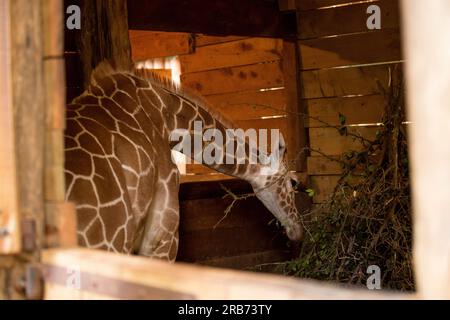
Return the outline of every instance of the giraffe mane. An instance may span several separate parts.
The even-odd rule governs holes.
[[[236,128],[236,124],[231,120],[227,118],[224,114],[216,110],[212,104],[204,97],[198,92],[190,88],[181,85],[176,83],[171,79],[162,75],[157,73],[150,69],[140,68],[135,68],[133,74],[148,81],[152,84],[156,85],[177,95],[192,103],[197,105],[202,108],[206,111],[213,117],[226,127],[231,128]]]
[[[114,66],[111,62],[105,60],[100,63],[97,66],[92,72],[90,82],[95,85],[98,80],[105,77],[120,73],[131,74],[149,82],[150,84],[158,86],[170,92],[175,94],[192,103],[197,105],[202,108],[223,125],[229,128],[237,128],[236,124],[220,112],[199,93],[176,83],[171,79],[155,72],[151,69],[139,68],[134,67],[131,72],[129,69],[121,69]]]

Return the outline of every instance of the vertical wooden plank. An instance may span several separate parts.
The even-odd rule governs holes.
[[[73,204],[65,203],[64,148],[65,108],[66,103],[64,53],[64,41],[63,0],[44,0],[42,9],[43,33],[47,36],[43,39],[44,95],[46,114],[45,153],[45,214],[45,247],[66,246],[76,246],[77,242],[76,235],[76,212]]]
[[[15,138],[14,125],[14,119],[12,105],[11,70],[10,20],[9,11],[10,0],[0,0],[0,105],[0,192],[0,254],[8,254],[17,253],[21,250],[20,241],[20,229],[18,203],[18,198],[17,193],[18,189],[16,173]]]
[[[286,141],[287,145],[289,166],[291,170],[301,171],[306,172],[306,153],[305,148],[307,145],[307,130],[304,126],[303,115],[305,112],[303,104],[301,103],[299,86],[300,84],[299,69],[298,48],[295,42],[283,41],[283,71],[286,97],[287,133]]]
[[[403,0],[402,4],[408,87],[408,110],[410,119],[413,123],[409,128],[409,134],[413,192],[414,218],[414,265],[417,287],[422,298],[429,299],[450,299],[450,294],[450,187],[450,145],[448,141],[450,134],[450,90],[450,44],[444,31],[450,29],[450,6],[447,0],[424,1],[420,0]]]
[[[42,246],[44,223],[44,184],[43,175],[44,165],[45,109],[43,103],[43,71],[42,54],[43,50],[42,15],[42,1],[15,0],[11,1],[6,0],[1,3],[2,23],[9,23],[9,30],[4,29],[0,34],[9,34],[9,55],[7,64],[3,63],[1,68],[6,69],[6,76],[2,73],[1,77],[7,80],[7,86],[3,85],[2,91],[7,87],[8,99],[7,104],[3,104],[4,98],[2,94],[2,111],[11,110],[1,115],[2,123],[6,116],[7,131],[13,129],[14,135],[1,136],[1,144],[7,140],[13,143],[15,149],[4,150],[10,153],[14,151],[15,161],[13,167],[1,168],[2,176],[9,168],[11,174],[15,174],[15,178],[9,178],[11,185],[2,180],[2,188],[9,188],[10,195],[18,198],[17,222],[11,232],[15,233],[14,237],[19,237],[18,231],[20,226],[22,231],[20,235],[21,249],[20,259],[15,255],[7,257],[0,255],[0,289],[3,298],[18,299],[26,297],[26,266],[39,260],[39,251]],[[28,292],[39,293],[38,287],[34,287]]]
[[[132,67],[131,49],[128,26],[127,1],[123,0],[112,1],[104,0],[93,1],[91,0],[81,0],[82,22],[82,26],[80,34],[80,46],[81,58],[83,69],[84,84],[86,85],[89,81],[92,70],[103,60],[108,60],[115,66],[120,69],[126,70]]]

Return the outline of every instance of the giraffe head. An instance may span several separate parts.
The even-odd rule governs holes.
[[[296,205],[295,196],[296,188],[298,184],[298,179],[295,174],[289,171],[284,160],[285,149],[285,142],[280,136],[278,152],[272,153],[264,163],[270,164],[258,164],[254,171],[254,175],[249,180],[257,197],[271,212],[281,224],[284,228],[289,239],[293,241],[300,241],[303,237],[303,228],[301,222],[299,213]]]

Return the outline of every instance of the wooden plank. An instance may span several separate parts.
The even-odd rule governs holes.
[[[194,72],[246,65],[264,62],[280,60],[283,48],[283,41],[279,39],[253,38],[246,39],[199,47],[197,48],[194,54],[179,56],[182,74]]]
[[[303,98],[340,97],[338,96],[379,94],[380,90],[379,84],[386,89],[389,83],[389,68],[391,68],[396,64],[384,64],[382,65],[376,65],[359,67],[355,67],[306,71],[301,73],[301,82],[303,85]]]
[[[213,181],[219,181],[231,179],[235,179],[234,177],[225,175],[220,173],[212,173],[210,174],[189,174],[181,175],[180,179],[180,183],[200,182]]]
[[[176,32],[200,33],[221,36],[227,36],[231,35],[240,36],[253,36],[279,38],[286,36],[294,36],[296,32],[296,26],[295,15],[288,15],[280,12],[276,1],[245,0],[230,0],[226,1],[218,0],[192,0],[184,2],[177,0],[129,0],[128,5],[129,25],[130,29]]]
[[[270,249],[283,247],[288,241],[286,237],[282,234],[281,230],[276,230],[265,225],[251,227],[251,226],[227,228],[222,228],[199,230],[192,232],[185,232],[180,229],[180,241],[178,255],[177,257],[178,261],[189,262],[202,261],[214,258],[224,257],[268,250]]]
[[[402,59],[401,47],[399,30],[395,29],[386,29],[384,30],[364,33],[345,35],[334,37],[316,39],[299,41],[301,60],[302,70],[327,68],[363,64],[397,61]]]
[[[186,164],[186,173],[191,174],[213,174],[218,173],[218,172],[203,165],[198,163],[193,163],[191,164]]]
[[[195,46],[196,48],[204,46],[216,44],[233,41],[245,39],[248,37],[238,36],[215,36],[203,34],[195,34]]]
[[[339,155],[349,151],[358,151],[364,149],[360,139],[353,136],[347,135],[340,135],[337,129],[329,127],[322,128],[310,128],[309,132],[310,134],[310,139],[311,155],[319,155],[313,150],[317,150],[327,155]],[[375,127],[348,127],[348,133],[364,137],[366,139],[372,140],[375,139],[376,133],[379,128]]]
[[[296,0],[278,0],[278,6],[280,11],[294,11],[297,9],[296,4]]]
[[[450,59],[450,48],[446,36],[442,31],[450,29],[450,9],[448,1],[444,0],[429,2],[415,0],[402,2],[402,7],[404,22],[408,93],[407,99],[408,113],[414,125],[409,126],[409,147],[411,162],[414,222],[414,267],[417,290],[422,299],[450,299],[450,254],[450,216],[447,211],[450,206],[450,188],[449,184],[450,170],[448,164],[450,160],[450,145],[445,141],[450,135],[449,121],[450,117],[449,101],[450,97],[450,70],[448,66]]]
[[[382,0],[369,3],[357,3],[352,5],[318,10],[300,11],[298,15],[298,27],[300,39],[310,39],[324,36],[339,35],[350,33],[363,32],[369,31],[366,24],[369,16],[366,12],[369,5],[378,5],[381,10],[381,21],[383,29],[395,29],[399,28],[399,6],[397,0]]]
[[[91,74],[95,67],[102,61],[107,60],[113,64],[116,68],[123,70],[128,70],[132,68],[131,48],[129,36],[127,5],[127,0],[110,1],[106,0],[91,1],[83,0],[81,3],[81,21],[82,27],[80,31],[79,50],[81,56],[84,84],[86,87],[89,83]]]
[[[245,254],[234,256],[224,257],[220,258],[216,258],[197,262],[198,264],[219,268],[236,269],[240,270],[252,268],[259,265],[273,264],[277,263],[281,261],[286,261],[290,259],[290,255],[288,251],[276,250],[267,250],[267,251]]]
[[[320,127],[341,125],[340,119],[340,115],[345,116],[345,125],[358,124],[372,124],[382,122],[385,101],[383,96],[379,95],[370,95],[368,96],[336,98],[312,99],[304,100],[307,107],[309,118],[305,119],[306,126],[311,127]]]
[[[0,123],[0,135],[2,138],[0,142],[0,179],[1,183],[0,190],[0,254],[11,254],[20,252],[21,248],[21,235],[19,214],[18,193],[19,188],[16,174],[17,168],[15,145],[14,117],[13,112],[13,96],[11,84],[12,80],[11,67],[10,8],[10,1],[6,0],[0,0],[0,75],[0,108],[1,112]],[[6,283],[6,279],[0,279],[0,289]]]
[[[274,62],[272,63],[257,64],[247,66],[226,68],[222,69],[201,72],[181,75],[181,83],[184,85],[197,91],[201,94],[207,96],[207,95],[237,92],[278,87],[282,87],[284,84],[282,68],[280,62]]]
[[[315,156],[313,157],[308,157],[307,162],[308,174],[317,176],[318,175],[338,175],[342,173],[343,169],[341,163],[338,162],[326,157],[320,156]],[[339,157],[333,157],[338,161]]]
[[[343,165],[338,161],[340,157],[338,156],[324,157],[326,156],[313,156],[308,158],[308,175],[337,175],[342,174],[343,170]],[[363,168],[359,167],[352,172],[358,174],[363,173]],[[375,161],[379,159],[379,155],[373,155],[371,160]]]
[[[156,58],[180,55],[183,54],[188,54],[193,52],[193,40],[191,35],[187,33],[165,32],[160,32],[136,30],[131,30],[129,31],[131,47],[133,61],[138,61]]]
[[[314,192],[313,203],[322,203],[327,201],[332,194],[340,178],[340,175],[328,175],[324,176],[310,176],[310,187]]]
[[[344,288],[311,280],[303,280],[273,275],[234,271],[228,271],[207,267],[197,266],[180,263],[172,264],[157,260],[134,256],[128,256],[100,251],[79,248],[67,250],[47,250],[43,252],[42,262],[45,266],[46,282],[45,299],[83,299],[92,298],[95,294],[100,295],[104,298],[167,299],[270,299],[414,299],[414,295],[355,288]],[[74,265],[78,268],[72,274],[80,279],[80,287],[67,285],[67,273]],[[104,285],[94,285],[96,279]],[[97,267],[102,264],[102,268]]]
[[[217,110],[224,114],[231,120],[244,120],[257,119],[263,117],[282,115],[285,115],[286,103],[286,97],[284,89],[274,90],[262,91],[256,90],[244,92],[214,95],[210,95],[206,98],[214,107]]]
[[[233,200],[229,197],[226,198],[214,197],[212,198],[197,199],[180,202],[180,232],[185,233],[206,230],[214,230],[232,228],[240,228],[249,227],[249,233],[252,228],[260,227],[274,230],[267,224],[275,218],[255,196],[247,199],[236,202],[231,210],[225,218],[225,211]],[[234,242],[234,239],[228,240]]]
[[[217,182],[199,182],[187,183],[180,185],[179,198],[180,202],[190,200],[196,199],[211,198],[215,197],[220,198],[224,196],[225,192],[220,185],[222,185],[229,189],[233,191],[234,194],[240,194],[253,192],[251,186],[248,182],[238,179],[234,179]]]
[[[298,45],[294,42],[283,41],[283,67],[285,84],[286,102],[286,126],[287,124],[285,139],[286,137],[287,157],[287,162],[290,170],[299,171],[306,171],[306,149],[308,145],[307,137],[308,132],[304,125],[304,119],[303,114],[306,114],[306,109],[300,98],[301,96],[301,86],[299,74],[300,70],[298,55]]]
[[[332,6],[336,6],[341,5],[350,4],[354,2],[359,2],[362,0],[296,0],[296,3],[297,9],[302,10],[307,10],[321,8]]]
[[[259,129],[267,129],[268,131],[267,133],[268,137],[267,141],[268,145],[268,149],[270,149],[270,129],[278,129],[282,133],[284,138],[288,137],[287,127],[288,125],[286,118],[276,118],[272,119],[264,119],[246,120],[236,121],[237,128],[242,128],[243,130],[252,129],[258,130]]]

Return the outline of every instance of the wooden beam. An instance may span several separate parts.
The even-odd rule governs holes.
[[[127,9],[126,0],[119,0],[115,1],[101,0],[94,1],[90,0],[81,0],[81,7],[82,25],[79,42],[84,81],[85,85],[89,83],[91,72],[101,61],[108,60],[117,68],[124,70],[130,69],[132,64],[131,55],[131,47],[129,37]]]
[[[211,0],[207,1],[201,0],[182,1],[176,0],[128,0],[129,25],[131,29],[176,32],[200,33],[214,35],[235,35],[269,37],[287,37],[296,35],[296,19],[295,14],[285,14],[279,11],[277,2],[254,0],[243,1],[239,0]]]
[[[11,254],[20,252],[21,247],[20,240],[20,227],[18,199],[17,164],[15,150],[15,140],[14,121],[12,99],[12,88],[11,83],[12,79],[11,68],[11,35],[9,7],[10,5],[10,0],[0,0],[0,103],[0,136],[2,137],[0,141],[0,179],[1,183],[0,190],[0,254]]]
[[[134,30],[129,30],[132,53],[132,58],[134,62],[138,61],[157,58],[188,54],[193,52],[193,38],[191,34],[185,33],[175,33]]]
[[[306,148],[308,146],[307,135],[307,130],[304,125],[304,119],[303,114],[307,113],[305,105],[301,98],[301,93],[299,55],[299,49],[296,43],[284,41],[283,46],[283,71],[286,97],[287,131],[287,154],[289,166],[291,170],[306,172],[306,159],[307,155]]]
[[[450,30],[450,7],[447,0],[424,1],[420,0],[403,0],[402,7],[405,42],[408,107],[408,113],[413,124],[409,128],[409,135],[412,176],[414,215],[414,267],[418,291],[421,297],[427,299],[450,299],[450,293],[450,196],[450,145],[448,141],[450,134],[450,110],[449,106],[450,96],[450,70],[449,66],[450,56],[450,45],[443,30]]]
[[[324,284],[317,281],[307,280],[299,280],[280,276],[225,270],[178,263],[174,264],[142,257],[128,256],[100,251],[84,249],[60,250],[44,250],[43,261],[46,271],[46,299],[89,299],[102,298],[109,299],[113,298],[132,299],[371,299],[412,299],[415,295],[390,292],[371,291],[366,289],[353,289]]]

